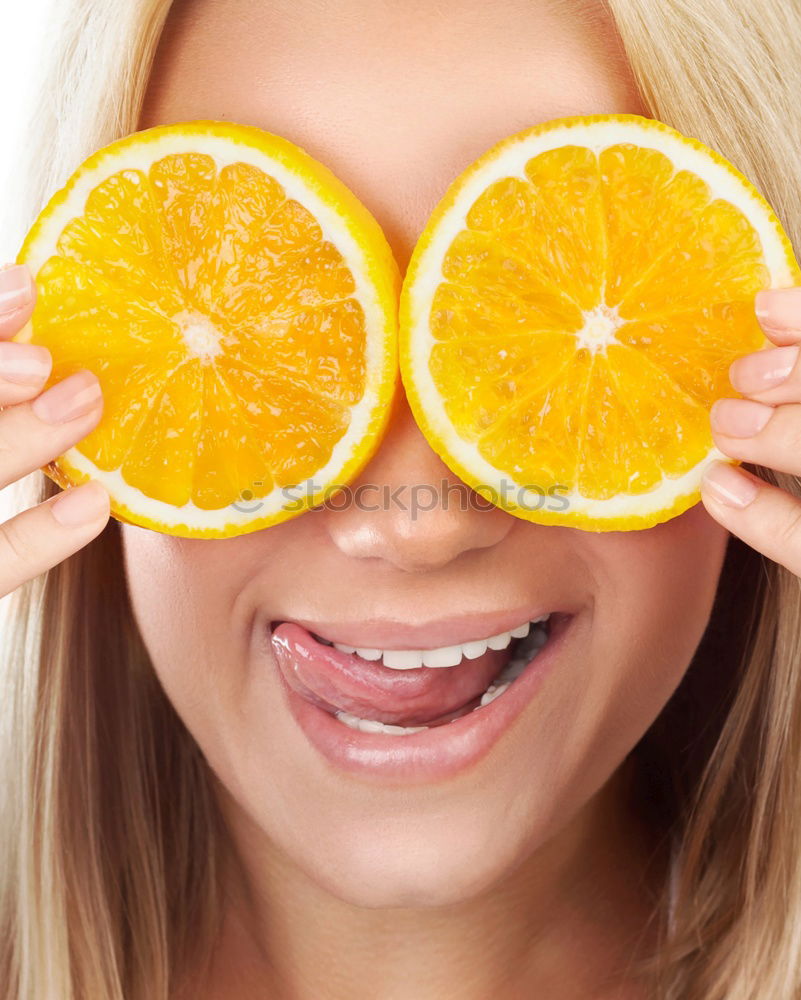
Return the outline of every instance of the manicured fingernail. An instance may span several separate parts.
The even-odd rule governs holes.
[[[739,358],[732,362],[729,369],[729,376],[732,386],[740,392],[747,393],[757,392],[780,384],[788,378],[797,361],[799,353],[799,345],[767,348]]]
[[[95,375],[88,371],[80,371],[55,384],[30,404],[35,415],[47,423],[62,423],[84,415],[94,409],[102,395],[100,384]]]
[[[760,432],[766,424],[774,411],[773,407],[752,400],[725,398],[715,401],[710,412],[711,425],[714,430],[725,435],[735,437],[750,437]]]
[[[702,477],[701,488],[707,490],[712,498],[728,506],[742,508],[750,504],[757,497],[758,489],[755,483],[736,467],[730,464],[716,461],[706,468]]]
[[[25,265],[9,265],[0,270],[0,315],[8,314],[30,303],[32,297],[31,278],[29,268]]]
[[[51,506],[53,517],[61,524],[65,526],[77,526],[95,521],[108,512],[109,504],[109,495],[103,486],[92,481],[79,487],[72,487],[58,496]]]
[[[11,382],[34,384],[46,380],[50,373],[52,365],[52,358],[49,350],[40,346],[12,342],[0,341],[0,377]]]
[[[762,325],[778,329],[801,329],[801,287],[791,287],[789,288],[765,289],[759,291],[755,298],[755,314]]]

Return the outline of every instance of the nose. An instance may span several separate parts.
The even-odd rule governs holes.
[[[381,560],[405,572],[424,572],[441,568],[466,553],[498,545],[513,528],[516,518],[492,505],[456,477],[430,446],[415,421],[402,388],[396,395],[386,433],[376,453],[348,489],[330,499],[321,509],[328,535],[340,551],[351,558]]]

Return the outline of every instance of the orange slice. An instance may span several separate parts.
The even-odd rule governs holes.
[[[215,121],[195,121],[140,130],[93,153],[49,200],[25,239],[17,261],[30,266],[39,292],[31,323],[15,338],[47,346],[55,358],[49,385],[84,367],[98,375],[104,395],[104,412],[97,428],[43,470],[62,486],[99,479],[110,493],[112,515],[120,520],[183,537],[228,537],[280,522],[320,502],[355,475],[370,458],[383,432],[397,379],[396,339],[399,274],[387,241],[375,220],[341,181],[295,144],[255,127]]]
[[[734,357],[770,346],[755,318],[753,298],[760,288],[801,284],[791,244],[770,206],[740,172],[713,150],[658,121],[634,115],[596,115],[552,120],[514,135],[491,148],[452,183],[432,215],[414,251],[401,292],[399,345],[402,376],[413,412],[427,438],[449,467],[480,493],[522,519],[598,531],[647,528],[681,513],[699,500],[702,470],[714,459],[734,462],[713,446],[708,410],[717,397],[738,396],[728,381],[728,368]]]

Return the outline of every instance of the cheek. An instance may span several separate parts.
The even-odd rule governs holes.
[[[236,670],[236,664],[246,664],[246,654],[237,655],[236,644],[242,641],[242,629],[232,630],[232,607],[235,590],[230,571],[221,573],[220,556],[213,541],[186,540],[123,524],[122,531],[125,569],[134,617],[158,678],[168,697],[189,728],[212,732],[217,728],[214,707],[226,699],[220,697],[226,687],[234,689],[243,682],[244,670]]]
[[[606,571],[606,581],[600,586],[594,613],[592,655],[594,666],[590,691],[598,707],[605,706],[607,734],[615,728],[639,735],[646,730],[680,682],[706,629],[713,606],[729,536],[698,504],[679,517],[643,532],[630,532],[610,535],[602,563]]]

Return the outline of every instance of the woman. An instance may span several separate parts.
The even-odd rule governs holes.
[[[64,497],[37,469],[90,432],[103,412],[93,376],[82,373],[41,395],[50,360],[9,340],[32,313],[10,270],[0,277],[8,312],[0,322],[0,356],[20,379],[25,359],[41,366],[28,380],[0,382],[0,477],[19,481],[17,515],[2,526],[0,580],[13,599],[5,659],[0,887],[0,990],[4,1000],[332,998],[620,1000],[790,1000],[801,987],[801,676],[801,492],[799,488],[801,289],[757,296],[774,350],[734,362],[732,384],[750,398],[715,407],[714,441],[752,470],[718,469],[695,508],[647,531],[599,533],[531,524],[495,509],[438,505],[413,519],[397,504],[374,511],[323,507],[262,532],[223,540],[185,540],[109,520],[105,492],[94,483]],[[463,0],[449,3],[286,0],[59,0],[56,44],[22,171],[27,222],[87,154],[119,136],[160,123],[205,118],[251,123],[294,140],[340,175],[380,221],[403,271],[427,217],[452,178],[495,141],[536,122],[571,114],[626,112],[654,116],[715,147],[757,184],[801,247],[801,68],[801,14],[782,0],[610,0]],[[332,641],[401,648],[474,640],[473,621],[504,628],[536,607],[572,615],[551,679],[487,755],[437,782],[411,772],[384,780],[329,765],[288,713],[277,674],[270,623],[298,621]],[[454,479],[426,443],[401,397],[385,440],[359,481],[389,487]]]

